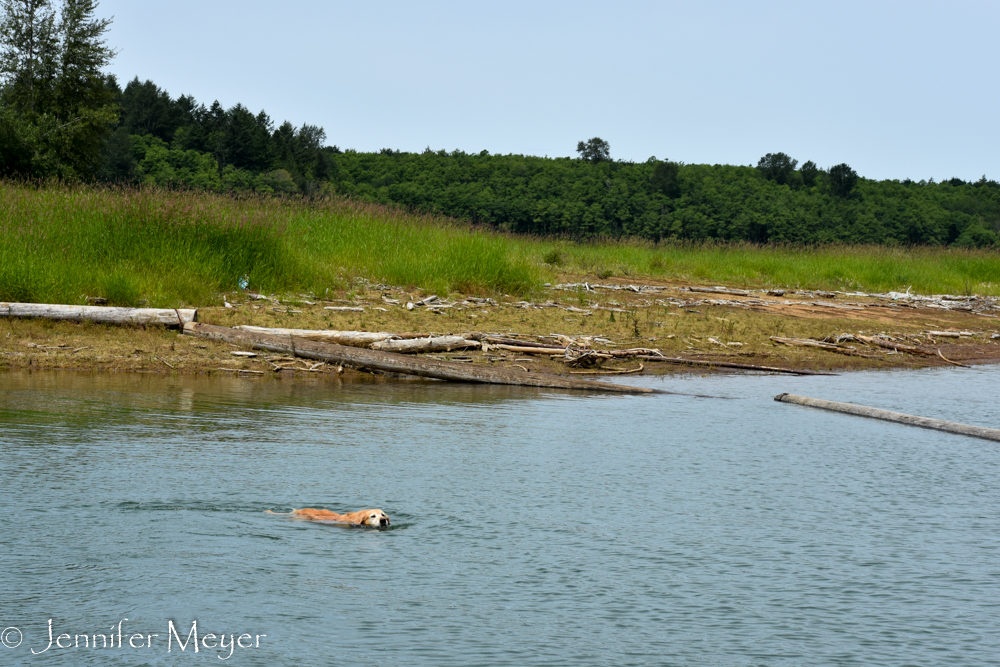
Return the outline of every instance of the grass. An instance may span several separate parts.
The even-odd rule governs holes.
[[[528,295],[547,282],[567,279],[648,278],[755,286],[888,291],[1000,294],[1000,258],[996,251],[868,246],[803,248],[724,244],[577,243],[497,234],[440,217],[409,214],[393,208],[341,200],[312,203],[272,198],[235,198],[215,194],[144,189],[126,190],[57,185],[36,186],[0,181],[0,300],[82,304],[88,296],[104,297],[114,305],[180,306],[219,303],[219,293],[237,291],[240,278],[247,275],[250,289],[265,292],[310,292],[320,296],[349,287],[356,278],[444,293]]]
[[[754,245],[747,243],[653,243],[632,242],[578,244],[569,242],[537,241],[532,243],[536,254],[547,262],[552,274],[563,272],[591,275],[598,278],[643,276],[700,283],[728,283],[747,286],[879,292],[911,290],[923,294],[937,293],[995,295],[1000,294],[1000,254],[995,250],[974,250],[932,247],[846,246],[807,247]]]
[[[409,215],[391,208],[340,201],[312,205],[273,198],[233,198],[214,194],[152,190],[125,190],[62,186],[35,187],[0,182],[0,300],[80,304],[89,296],[105,297],[111,304],[167,306],[216,303],[220,292],[237,290],[241,277],[247,276],[250,289],[264,292],[307,291],[320,294],[349,285],[355,277],[402,285],[418,284],[432,290],[478,292],[526,292],[539,284],[540,272],[517,254],[509,240],[433,217]]]

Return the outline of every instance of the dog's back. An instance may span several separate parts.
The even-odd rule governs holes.
[[[373,527],[387,527],[391,524],[389,518],[382,510],[376,509],[363,510],[345,514],[341,514],[323,509],[304,508],[293,510],[290,515],[304,520],[317,521],[343,522],[357,525],[365,525]],[[278,514],[268,510],[266,511],[273,514]]]

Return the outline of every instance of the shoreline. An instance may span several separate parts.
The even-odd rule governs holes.
[[[1000,363],[1000,306],[995,298],[955,297],[934,300],[918,295],[885,295],[797,290],[765,290],[736,286],[709,286],[643,279],[588,282],[566,275],[564,281],[548,287],[531,301],[508,296],[437,295],[415,288],[363,285],[318,300],[311,295],[257,295],[245,292],[220,296],[226,305],[199,306],[198,321],[217,325],[401,333],[405,335],[495,335],[524,341],[526,346],[568,339],[593,349],[644,348],[659,350],[664,356],[703,362],[726,362],[825,372]],[[178,330],[155,326],[129,327],[80,322],[0,318],[0,370],[60,370],[178,374],[353,376],[369,373],[247,351],[231,344],[180,335]],[[703,365],[693,366],[624,359],[609,360],[590,368],[571,368],[557,358],[492,349],[436,353],[424,356],[582,378],[598,378],[624,374],[659,375],[681,373],[749,372]],[[879,344],[858,344],[874,338]]]

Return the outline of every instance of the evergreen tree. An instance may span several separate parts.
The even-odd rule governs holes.
[[[2,0],[3,17],[0,23],[0,73],[3,83],[3,102],[20,113],[32,116],[51,98],[57,67],[58,43],[56,15],[51,6],[51,0]]]
[[[50,130],[58,144],[55,149],[60,161],[60,172],[66,176],[91,176],[97,167],[104,141],[112,125],[118,121],[118,110],[108,78],[100,71],[110,63],[115,53],[102,38],[111,23],[110,19],[95,18],[97,0],[63,0],[58,32],[61,40],[53,111],[59,126]]]
[[[111,20],[95,18],[96,0],[63,0],[58,20],[49,0],[3,0],[0,22],[0,73],[3,84],[0,99],[4,115],[13,118],[14,125],[0,140],[16,144],[10,158],[4,153],[2,172],[73,178],[93,175],[100,160],[104,141],[117,117],[117,83],[100,71],[113,59],[114,51],[102,40]],[[26,164],[23,158],[25,153],[30,155]]]
[[[121,123],[129,133],[141,136],[151,135],[168,142],[172,140],[177,129],[183,124],[184,112],[171,98],[169,94],[148,80],[142,83],[135,77],[123,90],[121,102]]]

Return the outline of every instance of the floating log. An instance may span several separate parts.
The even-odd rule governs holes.
[[[992,440],[1000,442],[1000,429],[981,427],[894,412],[855,404],[844,403],[783,393],[775,397],[775,401],[801,405],[910,425]]]
[[[781,373],[800,375],[818,375],[831,376],[838,374],[825,372],[791,369],[776,367],[731,362],[700,360],[695,360],[654,355],[637,355],[636,358],[648,361],[701,366],[718,366],[718,367]]]
[[[180,326],[197,320],[197,309],[165,309],[67,305],[0,302],[0,316],[51,319],[55,320],[88,321],[111,324]]]
[[[401,340],[392,339],[376,342],[370,345],[370,349],[403,354],[412,354],[429,352],[450,351],[457,349],[476,348],[481,347],[478,341],[467,340],[460,336],[441,336],[436,337]]]
[[[219,340],[238,345],[336,364],[342,364],[379,371],[452,381],[512,385],[636,394],[671,393],[643,387],[632,387],[543,374],[522,372],[506,368],[490,367],[418,357],[410,357],[390,352],[351,347],[291,337],[262,334],[248,331],[192,322],[184,325],[183,334]]]
[[[284,336],[292,336],[312,340],[322,341],[355,347],[368,347],[374,343],[400,337],[395,334],[380,332],[323,330],[290,329],[282,328],[271,328],[247,325],[236,325],[234,329],[266,334]]]

